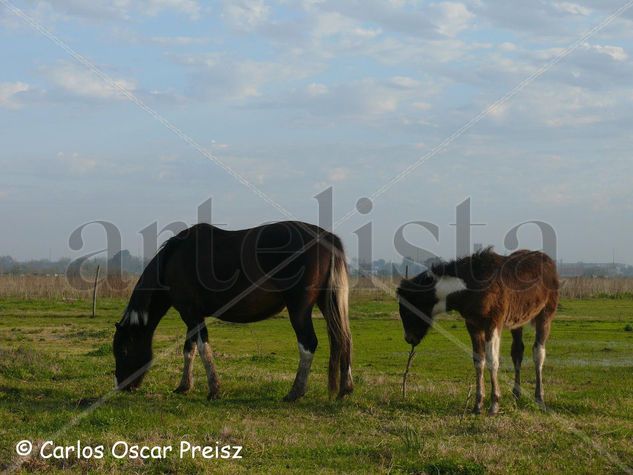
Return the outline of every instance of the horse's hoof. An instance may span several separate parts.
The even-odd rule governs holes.
[[[518,400],[521,398],[521,391],[516,389],[513,389],[512,393],[515,399]]]
[[[482,411],[482,407],[480,406],[474,406],[472,410],[472,414],[476,415],[480,415]]]
[[[184,394],[188,393],[191,389],[191,387],[182,386],[178,386],[173,392],[177,394]]]
[[[547,409],[543,400],[544,399],[539,399],[538,397],[535,401],[538,406],[542,411],[546,412],[547,410]]]
[[[499,406],[498,404],[493,404],[490,408],[489,407],[488,416],[494,416],[498,414],[499,412]]]
[[[207,399],[208,401],[212,400],[216,400],[220,398],[219,392],[211,392],[207,395]]]
[[[341,400],[345,398],[347,396],[352,394],[353,392],[353,388],[346,388],[346,389],[339,391],[338,395],[337,396],[337,400]]]
[[[292,391],[286,395],[282,400],[284,402],[293,402],[301,398],[305,394],[296,393]]]

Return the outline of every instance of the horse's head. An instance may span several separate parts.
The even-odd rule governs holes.
[[[435,295],[434,280],[431,276],[423,277],[422,275],[413,280],[403,280],[398,289],[399,311],[404,329],[405,340],[412,345],[417,346],[427,333],[431,325],[433,317],[433,308],[438,301]]]
[[[132,390],[137,388],[141,383],[152,362],[152,350],[151,343],[152,333],[147,327],[126,325],[115,323],[116,329],[113,342],[113,349],[116,365],[115,369],[116,389]]]

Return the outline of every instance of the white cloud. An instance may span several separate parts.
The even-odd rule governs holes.
[[[330,11],[321,13],[315,13],[314,25],[311,33],[315,42],[320,45],[323,40],[330,39],[336,39],[335,47],[347,49],[358,46],[381,35],[382,29],[378,27],[371,27],[365,26],[354,19],[335,11]]]
[[[373,78],[367,78],[334,85],[328,85],[313,83],[276,98],[260,102],[260,107],[287,108],[300,110],[313,117],[326,118],[328,123],[335,118],[346,118],[362,122],[371,122],[394,114],[400,111],[402,106],[412,105],[419,110],[428,110],[431,106],[422,99],[427,98],[430,88],[420,81],[404,76],[397,76],[383,80],[377,80]]]
[[[531,197],[534,202],[542,205],[555,206],[567,206],[578,202],[578,191],[573,189],[569,184],[557,184],[555,185],[544,185],[538,188],[538,192],[531,194]]]
[[[308,85],[306,90],[308,95],[313,96],[317,96],[329,93],[329,89],[326,85],[318,83],[312,83]]]
[[[490,118],[497,121],[497,126],[501,120],[507,127],[527,128],[531,127],[559,129],[563,128],[572,129],[596,125],[612,119],[616,109],[620,105],[616,94],[599,91],[590,91],[581,87],[549,83],[546,88],[537,88],[524,91],[520,100],[507,103],[489,114]]]
[[[574,3],[568,2],[555,2],[554,6],[558,11],[569,14],[574,15],[588,16],[593,11],[590,9]]]
[[[93,170],[97,165],[97,161],[92,158],[88,158],[80,156],[77,152],[71,154],[67,154],[63,152],[58,152],[57,157],[58,160],[66,165],[69,171],[74,174],[84,174],[89,172]]]
[[[250,31],[256,28],[265,22],[269,16],[270,10],[269,6],[262,0],[225,0],[223,10],[222,17],[228,24],[237,29],[246,31]]]
[[[474,16],[463,3],[451,2],[444,2],[433,5],[433,9],[435,13],[435,18],[434,22],[439,33],[446,36],[455,36],[470,26],[470,23]]]
[[[389,83],[395,87],[405,89],[410,89],[420,87],[420,82],[412,78],[404,76],[395,76],[390,79]]]
[[[134,81],[123,79],[114,79],[114,85],[107,83],[90,71],[82,67],[67,63],[59,63],[58,65],[49,68],[45,70],[45,74],[54,84],[70,94],[87,98],[98,99],[122,99],[126,98],[122,94],[120,88],[130,91],[136,91],[136,85]]]
[[[11,83],[0,83],[0,107],[15,109],[20,107],[20,103],[18,99],[20,93],[26,92],[30,90],[30,86],[28,84],[21,82],[13,82]]]
[[[169,10],[181,12],[196,20],[200,15],[201,8],[196,0],[144,0],[146,1],[137,2],[139,10],[149,15],[155,15],[163,11],[169,11]],[[117,0],[122,4],[128,4],[130,0]]]
[[[604,45],[594,45],[586,44],[583,46],[587,49],[590,49],[597,52],[608,56],[615,61],[624,61],[628,59],[628,55],[624,49],[624,48],[618,46]]]
[[[411,105],[417,110],[427,110],[431,109],[432,105],[426,102],[415,102]]]
[[[165,11],[173,11],[182,13],[193,19],[200,18],[201,8],[197,0],[93,0],[89,1],[75,0],[35,0],[34,12],[46,12],[46,17],[50,21],[56,21],[70,17],[78,17],[101,21],[106,19],[113,20],[129,19],[133,13],[152,16],[156,15]]]
[[[228,54],[216,53],[218,54],[194,55],[173,55],[174,60],[186,66],[190,71],[192,94],[198,97],[218,99],[244,100],[261,96],[266,85],[273,84],[283,84],[284,82],[309,77],[317,72],[318,65],[306,64],[300,61],[289,62],[259,61],[250,59],[240,60]]]
[[[208,43],[211,39],[204,37],[180,36],[155,36],[150,38],[150,41],[153,43],[166,46],[187,46],[197,44],[203,44]]]
[[[499,45],[499,49],[503,51],[508,52],[516,51],[517,49],[517,45],[511,42],[504,42],[500,44]]]
[[[345,168],[341,167],[337,167],[330,170],[328,174],[328,180],[332,182],[342,182],[347,180],[349,176],[349,170]]]

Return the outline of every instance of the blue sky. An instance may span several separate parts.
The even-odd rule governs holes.
[[[427,2],[412,0],[339,0],[199,2],[195,0],[37,1],[11,2],[90,62],[299,219],[317,222],[316,194],[333,185],[335,220],[346,214],[361,196],[369,196],[617,9],[624,1],[499,1]],[[473,229],[473,241],[494,244],[503,252],[503,235],[520,221],[539,220],[551,223],[558,235],[558,256],[566,260],[610,261],[615,250],[617,260],[633,263],[632,177],[633,61],[633,12],[631,8],[416,170],[375,199],[371,215],[355,215],[335,230],[355,255],[355,230],[370,220],[374,222],[374,257],[397,258],[392,239],[398,226],[413,220],[431,221],[440,227],[440,243],[413,229],[409,239],[446,258],[455,253],[455,206],[470,197],[474,222],[487,224]],[[229,228],[247,227],[286,217],[166,128],[6,7],[0,1],[0,168],[1,253],[23,258],[71,256],[67,238],[76,227],[98,218],[118,225],[125,246],[135,254],[140,247],[140,230],[156,220],[161,227],[173,221],[195,222],[197,205],[212,196],[215,221]],[[103,234],[94,228],[86,234],[86,251],[100,248]],[[539,247],[538,233],[528,227],[521,234],[523,247]]]

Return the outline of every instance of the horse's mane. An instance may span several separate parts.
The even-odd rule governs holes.
[[[442,261],[435,263],[428,269],[410,279],[403,279],[398,288],[398,293],[402,294],[411,291],[427,290],[433,288],[437,278],[445,276],[450,277],[457,277],[470,281],[473,277],[476,280],[489,278],[499,266],[499,261],[504,258],[493,251],[493,246],[488,246],[470,255],[447,261]]]
[[[408,279],[402,279],[397,290],[398,294],[405,294],[410,291],[428,290],[432,288],[434,284],[434,278],[430,275],[428,271],[425,271],[412,278]]]
[[[498,263],[501,256],[494,252],[492,246],[488,246],[470,255],[462,257],[449,261],[436,263],[431,266],[430,272],[434,275],[439,277],[443,276],[460,277],[467,275],[484,275],[495,268]]]

